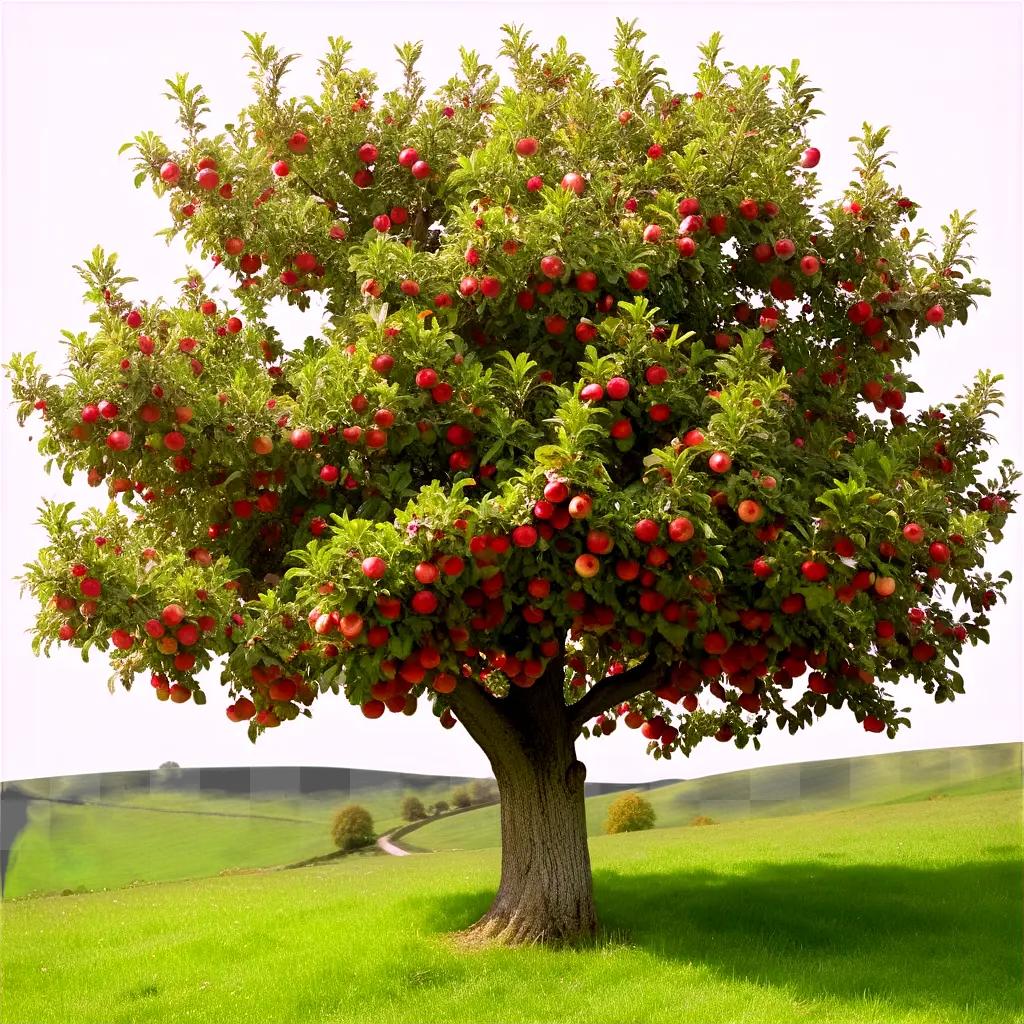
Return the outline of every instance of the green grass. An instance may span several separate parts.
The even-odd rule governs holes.
[[[783,816],[855,806],[862,806],[1021,787],[1021,744],[994,745],[892,753],[856,758],[758,768],[668,785],[641,793],[656,809],[656,828],[686,826],[700,813],[719,822],[769,816]],[[500,845],[500,810],[495,805],[433,822],[412,833],[404,844],[418,850],[475,850]],[[619,793],[589,797],[586,804],[589,835],[601,835],[609,806]]]
[[[1021,1005],[1021,793],[1017,790],[593,839],[597,901],[606,936],[595,949],[557,952],[537,949],[460,952],[445,938],[485,910],[498,878],[497,850],[391,858],[369,855],[311,868],[136,887],[112,893],[21,900],[4,903],[2,1024],[140,1024],[185,1021],[194,1024],[335,1024],[372,1021],[376,1024],[538,1024],[635,1024],[665,1020],[699,1024],[1006,1024],[1024,1021]]]
[[[327,824],[166,813],[101,806],[76,806],[38,802],[30,805],[30,823],[18,836],[12,849],[5,889],[5,899],[37,892],[60,892],[64,890],[116,888],[136,882],[168,881],[293,861],[330,851]]]
[[[29,806],[29,821],[14,841],[4,889],[5,897],[122,887],[136,882],[166,881],[217,874],[224,870],[281,865],[328,853],[333,849],[328,828],[334,810],[348,802],[358,802],[369,810],[380,833],[403,823],[398,810],[406,790],[399,785],[386,784],[348,794],[322,793],[294,796],[233,796],[206,792],[138,791],[104,796],[101,803],[67,804],[35,799]],[[450,796],[450,786],[442,783],[415,790],[425,804]]]

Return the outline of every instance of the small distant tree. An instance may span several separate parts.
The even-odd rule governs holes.
[[[436,816],[447,812],[450,808],[448,802],[442,799],[433,804],[430,809],[432,815]]]
[[[473,781],[470,787],[470,794],[472,803],[477,804],[490,802],[497,798],[498,792],[495,781],[491,779],[482,779]]]
[[[473,802],[469,788],[465,786],[459,786],[454,789],[451,794],[452,804],[457,808],[467,808],[471,806]]]
[[[410,822],[421,820],[427,817],[427,812],[421,800],[417,796],[409,795],[404,798],[401,805],[401,816],[405,821]]]
[[[630,792],[620,796],[610,805],[604,827],[606,833],[611,834],[647,830],[654,827],[656,815],[651,803],[637,794]]]
[[[334,815],[331,832],[335,845],[342,850],[352,850],[372,844],[375,838],[373,819],[369,812],[361,805],[350,804],[343,807]]]
[[[180,765],[176,762],[172,761],[165,761],[159,766],[159,770],[163,771],[167,771],[176,770],[180,769]]]

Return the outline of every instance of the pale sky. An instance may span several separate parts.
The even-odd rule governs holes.
[[[123,270],[140,280],[129,293],[143,299],[172,294],[184,264],[183,249],[152,237],[167,222],[165,208],[148,190],[135,191],[128,157],[117,158],[118,146],[146,128],[174,139],[171,104],[162,98],[165,78],[187,69],[213,100],[212,128],[232,119],[248,98],[242,29],[263,31],[284,51],[304,54],[287,81],[295,94],[315,91],[315,66],[329,34],[353,41],[352,63],[379,69],[385,86],[394,83],[393,42],[425,41],[422,69],[432,87],[451,76],[461,43],[496,64],[499,25],[524,22],[545,47],[560,34],[607,74],[616,12],[638,17],[676,88],[689,92],[699,44],[718,28],[724,33],[724,57],[734,62],[786,64],[795,56],[821,93],[817,105],[826,113],[812,130],[825,197],[838,196],[852,172],[851,142],[863,122],[890,125],[897,166],[892,175],[923,208],[917,223],[936,230],[951,208],[976,209],[980,230],[972,249],[995,294],[943,340],[930,331],[913,372],[930,402],[949,400],[984,366],[1006,374],[1009,402],[998,427],[1001,455],[1024,463],[1021,304],[1021,11],[1018,4],[670,4],[618,3],[331,4],[210,2],[201,4],[8,4],[3,10],[3,352],[37,350],[47,368],[60,367],[59,330],[84,330],[88,320],[73,267],[98,243],[121,256]],[[34,611],[12,580],[43,539],[33,520],[41,497],[88,502],[97,492],[45,476],[29,430],[17,430],[5,381],[2,402],[2,600],[0,778],[11,779],[56,774],[151,768],[170,758],[184,765],[317,764],[450,774],[485,774],[488,762],[460,728],[444,732],[428,712],[368,722],[342,700],[318,702],[316,718],[284,725],[253,744],[225,718],[218,684],[210,679],[206,708],[158,703],[143,677],[132,692],[106,693],[107,667],[101,656],[86,666],[74,650],[35,660],[27,633]],[[690,757],[659,763],[645,756],[642,737],[623,728],[610,737],[579,744],[592,781],[698,776],[750,766],[899,750],[1021,740],[1021,579],[994,615],[992,646],[968,651],[962,664],[969,694],[940,707],[911,685],[900,686],[896,699],[913,708],[914,727],[894,741],[865,733],[849,714],[837,713],[796,737],[768,731],[761,753],[708,742]],[[1020,517],[1014,515],[992,568],[1021,568]],[[317,331],[317,322],[281,318],[300,337]]]

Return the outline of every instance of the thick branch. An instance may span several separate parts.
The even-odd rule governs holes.
[[[570,722],[574,730],[578,731],[584,723],[614,705],[635,697],[652,689],[662,681],[664,667],[652,653],[640,664],[620,674],[606,677],[593,686],[579,701],[569,707]]]
[[[509,729],[508,717],[501,701],[485,691],[472,680],[461,681],[448,698],[448,703],[452,710],[475,742],[486,752],[494,748],[495,744],[508,735]]]

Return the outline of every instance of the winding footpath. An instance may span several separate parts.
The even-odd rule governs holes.
[[[499,802],[497,798],[493,798],[464,807],[453,808],[446,812],[417,820],[394,829],[378,838],[376,842],[377,847],[385,853],[394,856],[407,856],[414,852],[403,848],[394,841],[432,822],[461,814],[487,806],[493,806]]]
[[[385,853],[394,856],[404,857],[410,855],[410,851],[401,848],[391,841],[390,833],[379,837],[376,842],[377,847]]]

